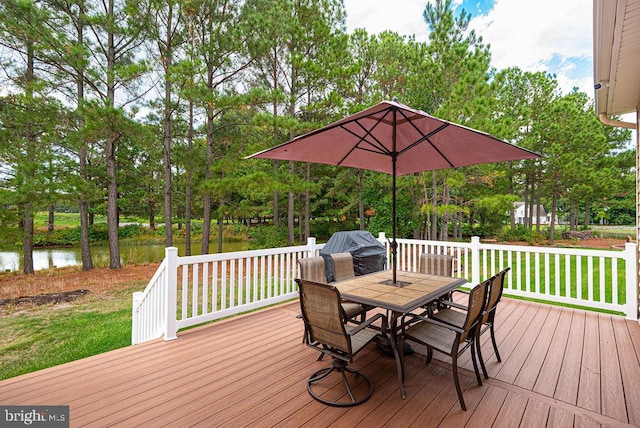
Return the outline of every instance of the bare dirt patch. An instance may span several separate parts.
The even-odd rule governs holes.
[[[120,269],[98,268],[83,272],[80,268],[63,268],[39,271],[32,275],[26,275],[18,273],[8,273],[0,274],[0,301],[9,300],[26,303],[36,303],[50,299],[54,303],[74,300],[89,294],[101,294],[118,287],[140,280],[142,290],[158,268],[159,263],[126,266]]]
[[[556,240],[554,246],[573,247],[587,248],[602,249],[624,249],[626,241],[621,239],[605,238],[589,238],[591,239],[573,240]]]
[[[89,290],[83,289],[78,290],[68,291],[56,293],[48,293],[38,294],[34,296],[21,296],[16,298],[0,299],[0,307],[12,305],[11,306],[26,304],[30,304],[38,306],[51,303],[58,304],[73,301],[89,293]]]

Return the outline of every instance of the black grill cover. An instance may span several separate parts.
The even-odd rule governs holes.
[[[334,233],[325,245],[320,251],[320,255],[324,258],[327,278],[328,282],[334,282],[334,273],[333,264],[329,254],[350,252],[353,258],[355,275],[357,276],[377,271],[383,270],[386,262],[386,251],[385,246],[378,241],[370,232],[366,231],[357,230],[355,231],[344,231]]]

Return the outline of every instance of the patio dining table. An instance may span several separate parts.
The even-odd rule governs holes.
[[[397,345],[398,321],[402,315],[433,302],[446,295],[454,289],[466,283],[466,279],[460,278],[433,275],[415,272],[398,271],[395,285],[392,281],[393,274],[391,270],[384,270],[338,282],[332,284],[339,290],[343,299],[362,304],[381,308],[391,312],[388,329],[391,335],[391,346],[396,361],[401,397],[405,398],[402,375],[401,363]]]

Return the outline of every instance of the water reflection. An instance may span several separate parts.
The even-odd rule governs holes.
[[[34,269],[39,270],[70,266],[80,266],[82,261],[80,248],[56,248],[34,249],[33,253]],[[121,259],[124,264],[133,263],[145,263],[160,262],[164,258],[165,250],[164,244],[140,244],[134,245],[120,244]],[[0,251],[0,272],[22,271],[22,254],[16,251]],[[94,267],[108,266],[109,260],[109,251],[108,246],[93,246],[91,250]],[[248,244],[244,242],[223,242],[223,252],[243,251],[247,249]],[[177,244],[178,254],[183,257],[185,253],[184,244]],[[200,245],[195,248],[192,244],[192,255],[200,254]]]

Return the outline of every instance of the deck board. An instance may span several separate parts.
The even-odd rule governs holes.
[[[559,375],[554,394],[554,398],[568,403],[575,404],[577,399],[580,378],[585,328],[584,330],[585,313],[577,311],[572,311],[571,326]]]
[[[577,406],[583,408],[597,412],[601,410],[600,391],[601,384],[600,379],[601,368],[600,367],[600,353],[599,338],[600,334],[598,322],[598,316],[594,313],[586,313],[583,350],[583,356],[582,360],[577,402]]]
[[[543,363],[532,390],[537,393],[552,397],[554,396],[567,346],[570,330],[573,311],[564,309],[559,312],[557,324],[552,334],[548,334],[551,338],[551,342]]]
[[[615,333],[616,341],[615,345],[617,349],[621,373],[621,377],[625,400],[624,401],[627,412],[629,423],[635,426],[640,426],[640,395],[640,390],[637,386],[640,375],[640,364],[638,364],[638,357],[633,344],[631,331],[637,330],[637,323],[628,321],[624,322],[613,322],[613,328]]]
[[[290,426],[326,427],[330,426],[377,427],[387,426],[554,427],[640,426],[640,359],[640,327],[638,323],[611,316],[505,298],[499,306],[496,322],[496,336],[503,363],[497,362],[488,333],[482,336],[481,344],[490,378],[477,386],[468,352],[459,359],[461,380],[468,412],[460,409],[451,373],[450,360],[437,354],[431,364],[425,364],[424,349],[416,345],[416,352],[406,356],[405,401],[400,397],[395,361],[371,344],[358,355],[351,365],[372,377],[376,389],[371,399],[362,405],[347,409],[329,407],[315,401],[306,392],[306,380],[311,373],[328,364],[330,360],[316,361],[317,354],[302,343],[302,324],[296,317],[300,310],[297,303],[286,304],[179,333],[178,339],[168,342],[159,340],[129,347],[17,377],[0,382],[0,403],[7,405],[70,405],[71,426]],[[344,393],[334,385],[326,391],[329,396]]]

